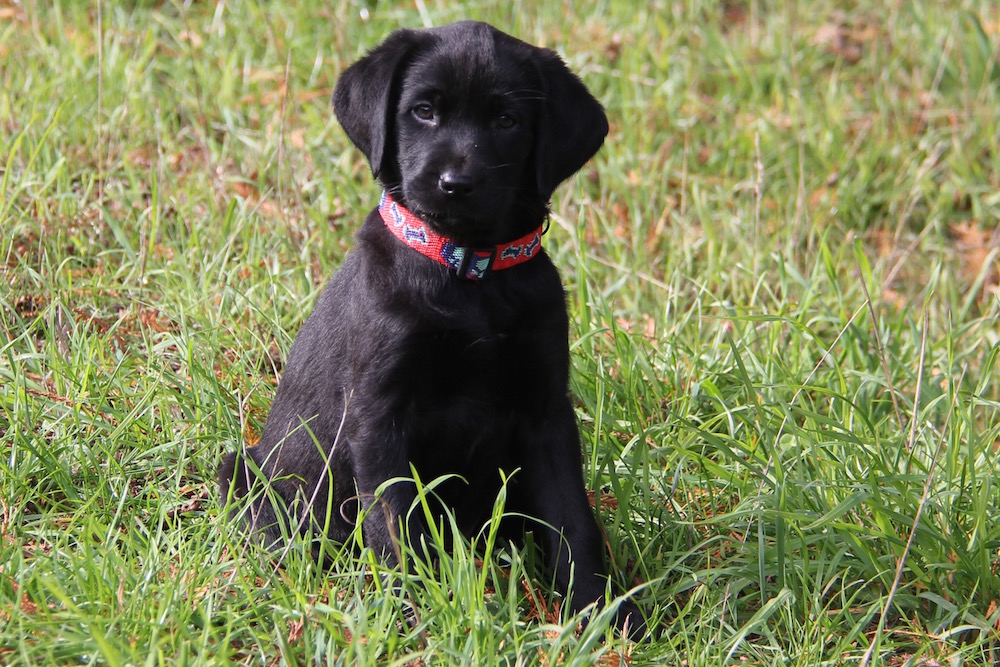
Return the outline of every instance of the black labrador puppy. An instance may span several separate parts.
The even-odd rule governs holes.
[[[390,563],[397,562],[399,535],[418,545],[425,530],[412,473],[425,483],[444,475],[457,475],[435,488],[434,495],[452,510],[462,532],[472,536],[488,521],[504,476],[509,476],[507,511],[530,517],[556,579],[575,611],[604,598],[607,579],[601,535],[585,493],[577,422],[568,392],[568,318],[560,276],[541,246],[550,198],[557,185],[580,169],[601,146],[609,128],[602,107],[553,51],[533,47],[482,23],[464,22],[429,30],[400,30],[343,73],[332,96],[336,114],[350,139],[366,156],[386,191],[357,234],[357,245],[328,285],[294,343],[259,445],[226,457],[219,472],[222,498],[246,496],[259,480],[267,480],[268,494],[252,494],[251,518],[270,544],[282,541],[283,530],[346,540],[361,519],[364,542]],[[635,632],[643,622],[634,604],[625,601],[618,614]]]

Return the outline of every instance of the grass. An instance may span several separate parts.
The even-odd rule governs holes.
[[[1000,652],[1000,533],[998,256],[1000,184],[1000,9],[988,0],[832,3],[692,0],[682,3],[605,0],[580,11],[566,3],[415,2],[28,2],[0,4],[0,664],[288,664],[994,665]],[[293,549],[278,568],[225,521],[213,487],[219,457],[259,433],[290,343],[379,189],[331,116],[328,99],[338,72],[395,27],[439,24],[465,17],[484,19],[527,40],[559,49],[608,108],[613,130],[599,157],[556,194],[546,247],[563,271],[572,318],[573,373],[590,489],[605,527],[617,577],[666,630],[660,641],[631,645],[617,639],[600,616],[578,635],[530,547],[516,549],[492,540],[494,526],[404,576],[335,546],[333,572],[322,571]]]

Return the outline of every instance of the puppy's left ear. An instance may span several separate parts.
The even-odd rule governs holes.
[[[603,107],[591,94],[578,77],[569,70],[557,53],[547,49],[539,49],[541,55],[536,61],[542,87],[543,97],[536,147],[537,171],[539,192],[547,202],[558,185],[579,170],[600,148],[608,132],[608,122]]]
[[[393,121],[395,100],[398,95],[400,77],[408,57],[424,39],[423,33],[406,29],[394,31],[385,41],[343,72],[339,78],[333,94],[333,103],[336,116],[350,139],[367,157],[374,175],[378,176],[389,159],[393,159],[391,142],[394,135]]]

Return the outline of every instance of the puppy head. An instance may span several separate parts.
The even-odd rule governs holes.
[[[367,157],[374,173],[397,199],[439,231],[467,243],[485,244],[506,241],[540,223],[555,187],[578,170],[600,147],[609,127],[602,107],[553,51],[534,47],[481,23],[465,22],[430,30],[400,30],[343,73],[334,92],[335,113],[350,138]]]

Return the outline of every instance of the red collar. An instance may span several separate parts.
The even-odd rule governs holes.
[[[505,269],[527,261],[537,255],[541,247],[542,226],[513,242],[480,248],[458,245],[450,239],[434,231],[415,215],[392,199],[388,192],[383,192],[378,209],[386,226],[396,238],[427,257],[454,270],[457,275],[472,280],[481,280],[492,270]]]

